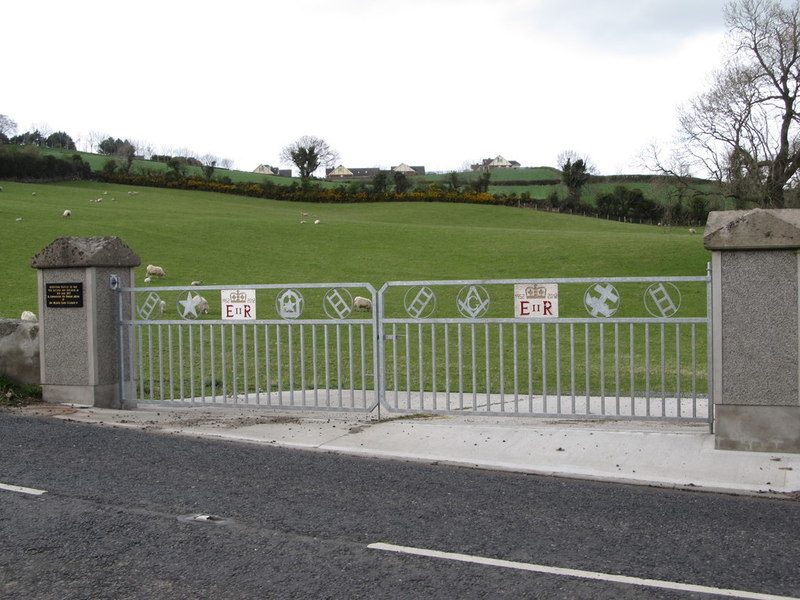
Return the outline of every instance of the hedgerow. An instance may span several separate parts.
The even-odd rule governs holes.
[[[394,192],[375,192],[367,187],[341,186],[325,188],[314,182],[304,184],[278,185],[269,182],[259,183],[235,183],[189,177],[174,178],[164,174],[111,173],[101,172],[95,174],[99,181],[126,185],[213,192],[288,201],[330,203],[386,202],[398,201],[447,202],[498,205],[518,205],[517,201],[510,201],[506,198],[485,193],[449,190],[438,186],[434,186],[401,194]]]
[[[0,179],[25,181],[30,180],[59,180],[88,179],[91,175],[91,166],[77,154],[65,159],[49,154],[39,152],[39,148],[10,145],[0,145]]]
[[[408,192],[380,191],[370,184],[355,181],[333,186],[324,186],[313,180],[280,185],[267,180],[259,183],[231,181],[229,177],[207,178],[196,175],[186,175],[183,169],[176,168],[163,171],[153,169],[133,171],[127,169],[109,168],[92,172],[90,165],[78,155],[62,158],[38,152],[38,148],[2,145],[0,149],[0,179],[15,180],[47,180],[94,179],[98,181],[125,185],[201,191],[287,201],[334,204],[339,203],[420,202],[461,203],[527,208],[638,222],[665,222],[675,224],[694,224],[703,222],[710,208],[702,198],[688,198],[671,206],[665,206],[644,197],[640,192],[617,185],[612,192],[597,195],[593,204],[563,198],[554,190],[546,199],[534,198],[528,193],[493,194],[464,187],[445,186],[439,183],[419,184]],[[547,185],[557,184],[555,180],[546,180]],[[613,181],[613,177],[595,179]],[[525,183],[541,185],[543,181]]]

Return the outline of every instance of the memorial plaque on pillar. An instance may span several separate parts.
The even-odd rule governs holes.
[[[74,282],[70,283],[45,283],[45,294],[46,306],[49,308],[78,308],[83,307],[84,295],[82,282]]]

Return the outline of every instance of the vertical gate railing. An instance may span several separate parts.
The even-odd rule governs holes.
[[[230,404],[346,410],[372,410],[376,403],[377,346],[375,339],[374,287],[366,283],[317,284],[120,288],[120,301],[128,294],[134,307],[133,319],[120,319],[122,364],[126,366],[126,384],[122,386],[123,401],[177,404],[226,405]]]
[[[386,410],[402,412],[468,413],[636,419],[675,419],[713,422],[713,404],[710,397],[710,277],[599,278],[387,282],[378,292],[380,339],[381,401]]]
[[[120,288],[119,311],[128,298],[134,308],[133,319],[120,319],[121,365],[127,370],[121,394],[125,402],[214,405],[235,404],[295,408],[372,411],[377,406],[396,413],[468,413],[590,418],[671,419],[713,422],[713,403],[710,395],[711,307],[709,275],[700,277],[528,279],[387,282],[378,292],[368,283]]]

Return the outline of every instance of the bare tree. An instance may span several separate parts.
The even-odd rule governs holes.
[[[9,117],[5,115],[0,114],[0,135],[9,137],[15,134],[17,130],[17,123]]]
[[[472,165],[478,165],[482,162],[479,160],[466,160],[461,163],[460,171],[465,172],[470,172],[474,170]]]
[[[690,167],[693,173],[725,184],[726,193],[741,205],[751,202],[763,207],[785,207],[785,191],[798,183],[798,169],[800,165],[800,117],[796,107],[800,90],[800,0],[795,0],[791,5],[777,0],[735,0],[725,7],[730,54],[723,68],[715,74],[710,89],[693,100],[679,115],[679,128],[684,150],[675,163]],[[661,166],[662,173],[671,171]]]
[[[169,153],[175,156],[183,157],[189,159],[194,159],[199,161],[196,153],[192,150],[186,147],[178,147],[172,148]]]
[[[149,160],[150,156],[154,153],[154,148],[152,144],[144,140],[134,139],[135,140],[130,140],[132,144],[136,149],[137,155]]]
[[[94,152],[98,151],[98,147],[101,142],[109,137],[110,137],[107,133],[95,130],[91,130],[88,135],[87,140],[88,148],[85,150],[89,152]]]
[[[339,159],[339,154],[322,139],[307,135],[300,138],[291,144],[283,148],[280,155],[280,160],[285,164],[294,164],[300,172],[301,178],[307,179],[321,166],[333,167]]]
[[[32,131],[37,131],[41,134],[42,138],[46,138],[50,136],[53,132],[52,126],[44,122],[40,124],[34,124],[30,127]]]

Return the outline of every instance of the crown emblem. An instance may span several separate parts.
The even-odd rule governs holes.
[[[547,297],[547,291],[546,286],[538,284],[534,284],[525,288],[525,294],[526,298],[531,299],[543,299]]]

